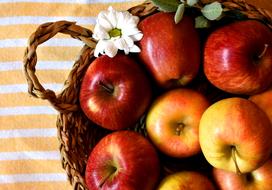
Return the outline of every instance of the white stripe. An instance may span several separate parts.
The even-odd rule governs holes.
[[[60,155],[59,151],[23,151],[21,152],[0,152],[0,161],[13,160],[60,160]]]
[[[18,93],[23,92],[27,93],[28,88],[27,84],[13,84],[11,85],[0,85],[0,94],[14,93]],[[58,92],[63,88],[63,84],[58,83],[55,83],[51,84],[44,84],[44,88],[46,89],[50,89],[54,91]]]
[[[56,128],[50,128],[46,129],[23,129],[5,130],[0,130],[0,139],[15,138],[21,138],[38,137],[55,137],[57,136],[57,132]]]
[[[4,175],[0,175],[0,184],[14,183],[33,182],[53,182],[66,181],[67,179],[67,177],[65,173],[37,173],[33,174],[20,174]]]
[[[53,22],[61,20],[75,21],[80,25],[89,25],[93,24],[93,26],[96,22],[96,18],[94,17],[75,17],[69,16],[71,17],[56,17],[38,16],[14,16],[12,17],[1,17],[0,20],[0,26],[9,25],[29,24],[41,24],[47,22]]]
[[[85,45],[84,44],[84,43],[79,40],[72,38],[64,38],[56,39],[58,38],[55,38],[51,39],[42,44],[41,45],[40,47],[44,46],[51,47],[72,47],[76,46],[76,47]],[[2,39],[4,40],[0,40],[0,48],[18,47],[26,47],[27,45],[28,39]]]
[[[74,63],[74,61],[38,61],[37,65],[36,66],[36,70],[70,70],[72,67]],[[23,68],[23,62],[21,61],[11,61],[9,62],[0,62],[0,71],[7,71],[18,70],[22,70]]]
[[[86,4],[103,3],[110,3],[123,2],[127,2],[140,1],[138,0],[0,0],[0,3],[9,3],[26,2],[31,2],[36,3],[40,2],[45,3],[65,3],[82,4]]]
[[[17,115],[33,115],[42,114],[51,115],[59,113],[56,110],[50,106],[20,106],[16,107],[10,107],[0,108],[0,116]]]

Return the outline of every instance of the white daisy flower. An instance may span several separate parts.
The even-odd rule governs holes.
[[[138,16],[134,16],[127,11],[123,12],[119,12],[115,10],[110,6],[107,11],[100,12],[98,16],[96,25],[94,29],[93,38],[97,40],[98,42],[95,49],[94,54],[95,58],[99,56],[99,54],[106,55],[110,56],[108,57],[113,57],[117,54],[118,50],[123,50],[127,55],[130,51],[136,53],[140,52],[140,48],[133,43],[142,39],[143,35],[141,31],[137,27],[139,20]]]

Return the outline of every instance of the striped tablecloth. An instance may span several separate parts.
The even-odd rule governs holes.
[[[119,10],[124,10],[143,1],[113,0],[0,0],[0,190],[53,190],[72,189],[66,179],[66,175],[61,166],[55,125],[57,112],[50,106],[48,102],[33,98],[28,95],[26,81],[22,71],[22,62],[27,40],[31,33],[34,32],[37,26],[45,22],[61,20],[77,21],[78,24],[92,29],[95,23],[96,17],[99,12],[106,9],[110,5]],[[58,90],[62,88],[62,84],[68,73],[83,44],[62,34],[59,34],[38,48],[38,57],[37,74],[41,82],[47,88]]]

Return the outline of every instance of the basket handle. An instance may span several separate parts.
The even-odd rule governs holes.
[[[65,84],[70,84],[76,80],[70,77],[74,70],[75,71],[83,72],[84,69],[78,69],[78,67],[85,67],[91,62],[89,62],[93,57],[93,51],[96,45],[96,41],[92,37],[92,31],[75,24],[75,22],[62,21],[53,22],[45,23],[39,26],[35,32],[30,36],[27,47],[25,51],[23,63],[24,63],[24,73],[26,77],[28,85],[28,93],[33,96],[39,98],[48,100],[53,106],[56,110],[62,113],[65,113],[78,110],[78,105],[75,101],[78,92],[74,92],[73,89],[69,90],[70,94],[69,95],[60,93],[58,96],[53,90],[44,88],[35,73],[36,71],[35,67],[37,63],[37,55],[36,50],[38,46],[53,37],[58,33],[62,33],[67,34],[74,38],[82,41],[86,44],[81,51],[78,61],[76,61],[71,72]],[[69,89],[69,85],[63,85],[68,86]]]

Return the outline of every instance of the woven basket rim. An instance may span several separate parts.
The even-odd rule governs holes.
[[[93,145],[109,131],[102,130],[93,131],[86,133],[89,130],[87,126],[94,124],[87,120],[80,108],[78,101],[78,88],[80,85],[85,72],[89,64],[95,59],[93,55],[96,42],[92,37],[92,31],[76,24],[75,22],[63,21],[58,21],[56,22],[50,22],[42,24],[37,29],[29,38],[28,46],[25,51],[23,63],[24,63],[24,72],[28,85],[28,93],[37,98],[48,100],[51,104],[59,113],[57,121],[58,137],[60,144],[61,160],[63,168],[65,169],[69,180],[72,185],[74,190],[87,190],[87,189],[84,179],[84,172],[87,159],[86,152],[90,152],[92,147],[83,147],[81,151],[74,150],[81,142],[87,142]],[[75,62],[65,83],[62,91],[58,94],[49,89],[45,89],[36,75],[36,69],[35,68],[38,60],[36,50],[38,46],[56,35],[58,33],[63,33],[68,35],[85,43],[79,54],[78,58]],[[238,11],[250,19],[254,19],[264,22],[272,31],[272,15],[270,11],[250,5],[243,0],[220,0],[224,7],[224,11],[228,11],[233,10]],[[149,0],[137,6],[130,8],[129,12],[140,17],[141,19],[154,13],[158,10]],[[194,8],[199,9],[207,4],[216,0],[201,0]],[[95,136],[94,140],[89,136]],[[78,156],[83,160],[77,160]]]

